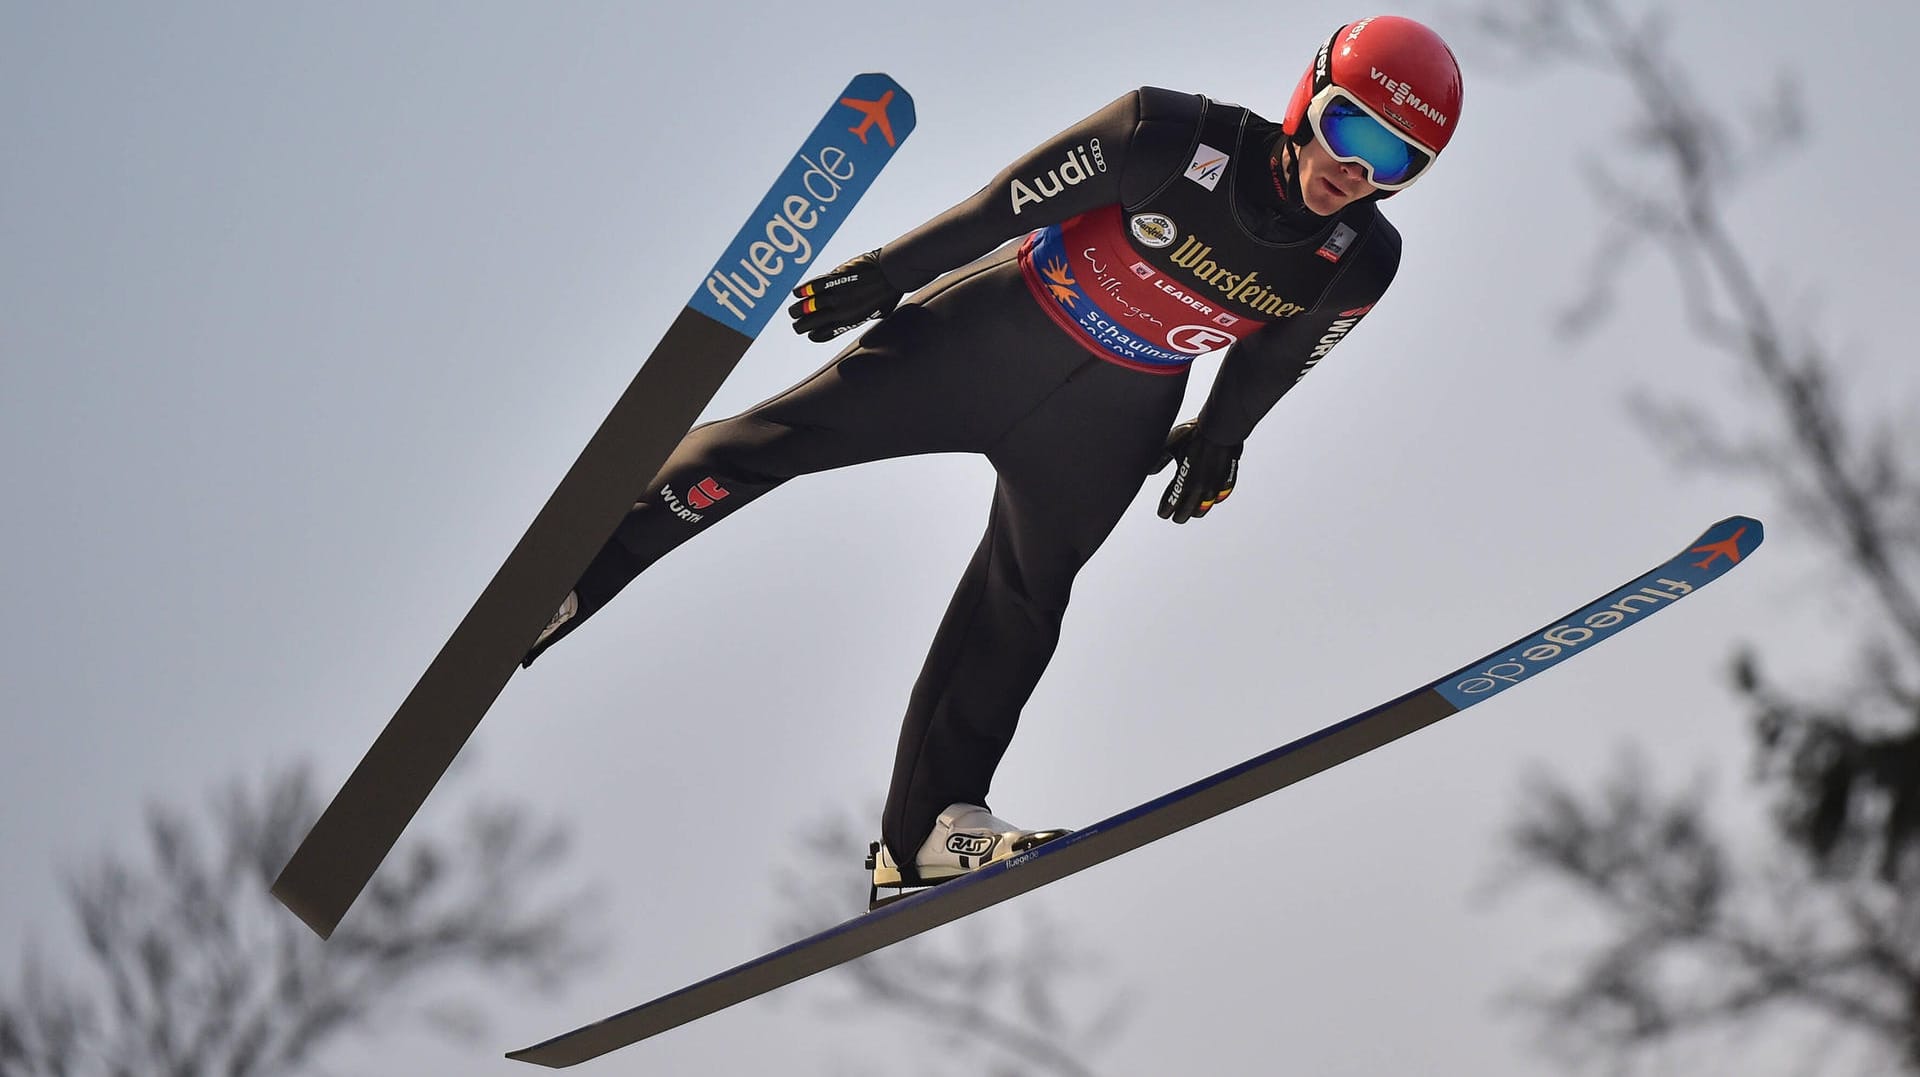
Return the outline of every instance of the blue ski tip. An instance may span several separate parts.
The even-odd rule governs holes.
[[[788,301],[788,293],[807,275],[825,270],[814,260],[916,124],[913,98],[886,74],[868,73],[855,76],[835,99],[709,273],[687,305],[717,322],[752,339]]]
[[[1473,665],[1461,669],[1436,684],[1434,690],[1460,710],[1483,701],[1585,650],[1723,575],[1750,555],[1763,541],[1764,529],[1760,521],[1746,516],[1732,516],[1713,525],[1682,552],[1659,567],[1558,622]]]

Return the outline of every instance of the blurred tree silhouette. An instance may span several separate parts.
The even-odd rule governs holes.
[[[29,954],[14,996],[0,995],[0,1077],[260,1077],[297,1072],[343,1034],[412,1019],[438,1023],[471,1039],[480,1019],[469,1007],[411,1011],[407,1005],[438,979],[459,972],[547,987],[589,958],[578,895],[537,906],[527,901],[527,880],[541,876],[565,855],[562,833],[509,806],[477,806],[452,833],[417,832],[382,868],[341,928],[325,944],[269,896],[270,883],[322,808],[306,768],[288,768],[254,788],[236,781],[211,799],[208,827],[169,807],[150,807],[146,820],[147,862],[112,854],[68,879],[68,890],[89,965],[85,976],[56,976]]]
[[[1633,409],[1680,460],[1754,481],[1778,495],[1790,533],[1819,547],[1854,622],[1853,667],[1830,684],[1783,684],[1758,650],[1743,648],[1731,660],[1731,680],[1749,716],[1756,749],[1755,781],[1773,812],[1765,850],[1741,851],[1714,825],[1697,793],[1657,791],[1639,757],[1630,755],[1599,792],[1585,796],[1548,775],[1531,782],[1512,839],[1523,867],[1573,885],[1614,927],[1568,982],[1528,991],[1550,1030],[1625,1065],[1655,1045],[1710,1030],[1758,1033],[1776,1016],[1809,1017],[1873,1055],[1872,1072],[1920,1072],[1920,484],[1910,425],[1848,413],[1838,389],[1837,364],[1813,327],[1788,321],[1800,305],[1778,302],[1721,209],[1741,181],[1773,163],[1805,130],[1798,95],[1789,79],[1743,99],[1753,113],[1743,128],[1712,111],[1674,59],[1673,33],[1660,12],[1628,14],[1616,0],[1492,0],[1474,15],[1483,37],[1523,64],[1583,66],[1616,77],[1629,89],[1635,109],[1631,126],[1586,169],[1609,223],[1596,248],[1591,289],[1567,312],[1563,327],[1577,334],[1610,314],[1616,285],[1649,249],[1664,256],[1676,275],[1697,340],[1730,359],[1739,384],[1757,388],[1766,410],[1738,431],[1699,407],[1638,395]]]
[[[947,1071],[982,1077],[1093,1077],[1098,1072],[1086,1059],[1116,1044],[1127,1007],[1124,994],[1100,982],[1098,964],[1079,949],[1030,897],[1013,932],[996,935],[979,918],[971,918],[847,964],[832,974],[849,991],[827,1005],[832,1016],[848,1021],[884,1019],[908,1023],[922,1031],[927,1048],[907,1063],[915,1074],[933,1077]],[[839,923],[865,906],[866,884],[847,869],[860,863],[868,848],[860,826],[851,815],[823,818],[803,835],[798,858],[775,876],[783,911],[775,930],[781,946]],[[879,1072],[898,1073],[901,1062],[892,1058]],[[1094,998],[1084,1006],[1068,1004],[1067,998]],[[1069,986],[1090,982],[1093,989]],[[878,818],[877,808],[864,817]]]

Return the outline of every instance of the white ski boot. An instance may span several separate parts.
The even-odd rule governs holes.
[[[562,626],[574,618],[578,612],[578,601],[576,592],[570,591],[561,605],[533,644],[534,649],[539,648]]]
[[[983,806],[955,802],[940,815],[932,831],[916,853],[910,873],[901,868],[883,842],[872,843],[867,861],[873,880],[870,895],[870,909],[905,896],[907,888],[922,888],[946,881],[1071,833],[1067,829],[1021,830],[989,813]],[[878,894],[882,887],[902,891],[883,899]]]

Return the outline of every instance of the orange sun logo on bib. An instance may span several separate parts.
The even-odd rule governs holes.
[[[1048,289],[1059,303],[1071,309],[1079,298],[1073,287],[1076,283],[1064,261],[1056,259],[1048,262],[1043,271]]]

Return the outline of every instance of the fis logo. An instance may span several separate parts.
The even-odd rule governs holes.
[[[1215,190],[1230,159],[1229,155],[1202,143],[1198,147],[1190,164],[1185,173],[1186,177],[1209,191]]]
[[[1013,181],[1010,191],[1013,215],[1018,216],[1026,206],[1041,203],[1060,194],[1068,188],[1084,182],[1093,176],[1107,171],[1099,140],[1093,139],[1068,151],[1063,161],[1030,182],[1017,178]]]

